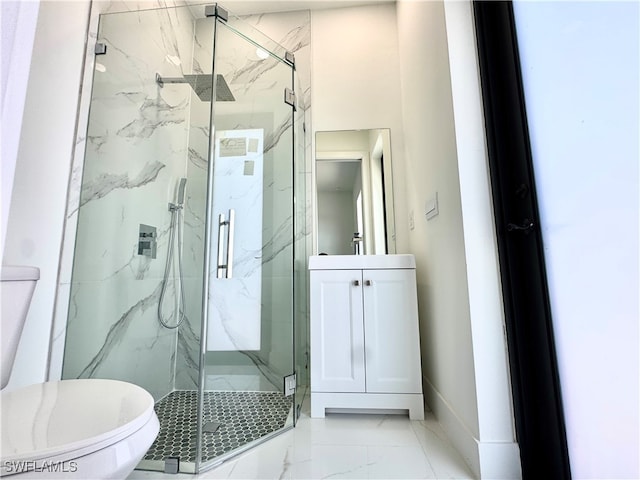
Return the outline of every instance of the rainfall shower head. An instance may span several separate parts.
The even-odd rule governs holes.
[[[156,72],[156,82],[161,88],[166,84],[189,84],[198,97],[203,101],[211,101],[212,95],[212,74],[188,74],[181,77],[162,77]],[[216,78],[216,101],[236,101],[223,75],[217,73]]]

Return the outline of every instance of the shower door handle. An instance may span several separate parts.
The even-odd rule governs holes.
[[[229,216],[227,238],[227,245],[226,278],[232,278],[233,268],[233,253],[234,239],[235,217],[235,209],[229,209]]]
[[[218,242],[217,249],[218,247],[217,256],[217,271],[216,278],[224,278],[223,271],[227,266],[223,263],[224,247],[223,249],[224,232],[223,227],[228,224],[225,219],[225,214],[219,214],[218,227]]]
[[[227,221],[224,214],[219,214],[218,229],[218,240],[217,271],[216,278],[232,278],[233,268],[233,251],[234,237],[235,215],[234,209],[229,209],[229,220]],[[227,226],[227,236],[226,257],[226,261],[224,261],[224,249],[223,245],[224,237],[224,227]]]

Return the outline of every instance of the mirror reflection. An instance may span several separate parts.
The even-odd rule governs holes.
[[[361,130],[316,132],[316,225],[318,253],[334,255],[361,254],[372,255],[396,253],[390,138],[390,129]]]

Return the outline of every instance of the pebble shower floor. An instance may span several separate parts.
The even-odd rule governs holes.
[[[204,408],[203,425],[209,422],[218,422],[220,426],[215,433],[203,433],[202,451],[203,455],[202,461],[208,461],[270,433],[284,427],[291,410],[292,401],[278,392],[216,392],[204,392]],[[162,461],[169,457],[179,457],[181,462],[196,462],[197,391],[173,391],[156,403],[155,409],[160,422],[160,432],[145,456],[144,460]]]

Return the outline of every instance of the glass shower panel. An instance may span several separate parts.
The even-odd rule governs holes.
[[[190,117],[195,95],[189,85],[158,85],[155,75],[180,76],[200,68],[193,58],[194,17],[187,7],[101,15],[98,42],[107,46],[106,54],[95,56],[96,60],[75,247],[70,314],[67,333],[63,377],[68,378],[100,377],[127,380],[144,387],[158,399],[174,388],[176,330],[163,327],[158,320],[158,304],[162,288],[172,222],[168,204],[176,201],[180,179],[187,178],[183,210],[185,218],[204,218],[205,201],[193,202],[203,187],[188,171],[194,162],[190,140]],[[196,277],[198,288],[185,285],[185,304],[199,304],[203,263],[196,260],[183,264],[185,283]],[[192,239],[203,236],[204,224],[190,219],[184,231],[184,244],[189,251],[198,250]],[[171,326],[179,320],[165,297],[165,316]],[[166,297],[172,297],[177,283],[169,278]],[[199,322],[199,312],[184,312]]]
[[[96,56],[78,218],[62,378],[113,378],[140,385],[153,395],[162,426],[158,439],[142,462],[143,468],[163,470],[166,457],[179,457],[195,466],[197,402],[168,406],[169,397],[177,391],[197,391],[203,294],[205,225],[210,104],[187,79],[203,74],[211,79],[214,19],[204,19],[204,9],[182,7],[107,14],[101,15],[97,42],[106,45],[106,54]],[[177,416],[193,428],[176,431],[166,420]],[[198,38],[209,37],[210,45],[199,45]],[[161,409],[174,409],[163,416]]]
[[[209,301],[203,391],[203,436],[201,461],[205,464],[214,458],[232,454],[293,423],[293,395],[284,396],[284,378],[294,372],[293,350],[293,107],[285,102],[285,88],[293,90],[293,67],[270,51],[267,46],[255,43],[234,29],[239,23],[231,18],[229,24],[218,22],[215,43],[215,79],[228,87],[228,97],[218,99],[213,109],[213,186],[209,201],[214,225],[210,233],[211,257],[209,284]]]

